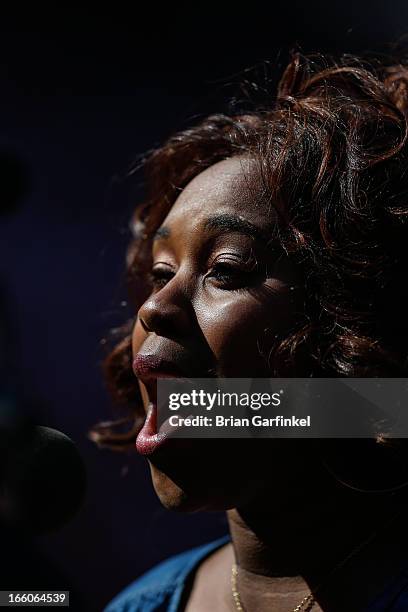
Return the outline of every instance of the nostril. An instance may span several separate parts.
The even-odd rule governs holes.
[[[173,292],[166,292],[166,286],[162,291],[157,293],[149,298],[141,307],[138,314],[141,326],[145,333],[154,333],[159,336],[163,336],[175,339],[185,335],[189,332],[191,324],[190,313],[191,305],[186,299],[181,300],[181,295]]]
[[[141,317],[139,315],[139,320],[142,327],[145,332],[150,332],[152,331]]]

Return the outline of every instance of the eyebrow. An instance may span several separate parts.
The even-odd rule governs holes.
[[[225,231],[233,231],[248,235],[256,239],[268,240],[265,231],[247,220],[239,216],[228,214],[219,214],[208,218],[205,223],[205,227],[209,229],[219,229]]]
[[[266,242],[270,237],[264,230],[239,216],[228,214],[219,214],[209,217],[205,222],[204,227],[207,229],[219,229],[223,231],[235,231]],[[171,233],[169,228],[166,226],[162,226],[154,233],[153,240],[170,237]]]
[[[153,241],[154,241],[161,238],[166,238],[170,237],[170,229],[166,226],[161,226],[163,227],[159,227],[153,236]]]

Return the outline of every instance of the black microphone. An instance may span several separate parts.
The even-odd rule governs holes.
[[[85,496],[86,484],[86,470],[82,459],[73,441],[60,431],[42,426],[25,426],[8,432],[7,440],[3,434],[2,445],[2,460],[0,479],[0,521],[5,526],[37,534],[57,530],[74,516],[81,506]]]

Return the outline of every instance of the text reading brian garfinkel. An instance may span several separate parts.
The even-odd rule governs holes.
[[[209,411],[219,407],[246,407],[255,411],[265,407],[277,407],[281,405],[281,395],[283,391],[272,393],[244,393],[215,391],[211,393],[206,391],[194,389],[188,392],[169,394],[168,405],[170,410],[176,411],[182,408],[199,407]],[[170,426],[177,427],[282,427],[310,427],[311,423],[310,415],[303,418],[292,416],[277,415],[272,417],[263,417],[259,415],[254,415],[250,418],[233,416],[217,415],[213,417],[201,415],[182,417],[178,415],[172,415],[169,419]]]

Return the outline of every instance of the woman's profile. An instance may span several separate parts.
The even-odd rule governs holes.
[[[134,448],[147,457],[156,494],[165,508],[185,512],[221,510],[227,512],[230,535],[166,560],[130,585],[107,606],[106,611],[265,612],[363,612],[408,610],[408,540],[404,524],[408,478],[408,456],[404,440],[236,439],[162,439],[156,433],[157,377],[407,377],[408,355],[408,69],[403,62],[367,61],[346,55],[339,59],[293,55],[275,91],[250,110],[212,115],[173,137],[145,157],[146,200],[137,206],[132,222],[135,237],[127,256],[130,291],[135,299],[135,315],[106,361],[106,373],[116,395],[128,411],[129,430],[117,430],[114,423],[96,425],[91,435],[99,445],[116,449]]]

